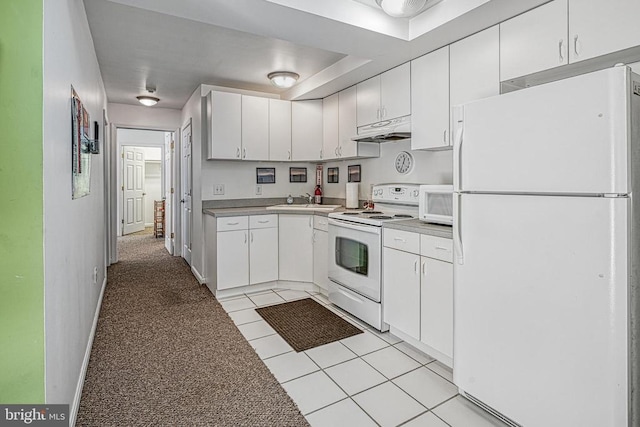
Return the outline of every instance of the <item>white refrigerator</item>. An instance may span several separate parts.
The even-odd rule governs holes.
[[[638,276],[640,269],[639,197],[633,197],[633,188],[640,189],[640,77],[624,66],[620,66],[526,89],[456,107],[454,114],[454,381],[464,396],[516,425],[531,427],[640,427],[640,369],[639,365],[640,291]]]

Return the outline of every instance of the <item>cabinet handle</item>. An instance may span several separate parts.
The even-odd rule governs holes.
[[[244,242],[246,245],[247,241],[247,234],[245,231],[244,236]]]
[[[406,243],[406,240],[402,238],[396,237],[393,239],[396,241],[400,241],[404,243]]]
[[[381,119],[381,109],[377,109],[377,111],[376,115],[377,119]]]
[[[422,265],[422,274],[426,276],[426,262],[423,262]]]
[[[313,244],[314,243],[316,242],[316,232],[314,229],[312,237]]]
[[[385,107],[382,107],[381,112],[381,119],[385,118],[387,113]]]
[[[418,274],[418,260],[417,260],[415,261],[414,262],[414,274]]]
[[[243,148],[243,158],[246,158],[246,148]]]
[[[447,132],[446,128],[443,132],[443,142],[446,143],[447,143]]]
[[[258,223],[264,224],[269,223],[269,220],[258,220]]]
[[[237,225],[240,223],[238,222],[228,222],[227,225]]]
[[[311,229],[312,225],[312,216],[309,216],[309,226]]]
[[[237,151],[236,156],[238,158],[240,158],[240,147],[237,147]]]
[[[288,150],[288,160],[291,160],[291,152],[292,151]]]
[[[576,34],[574,37],[574,51],[576,56],[579,56],[578,49],[578,37],[580,37]]]
[[[321,148],[320,153],[320,157],[318,158],[322,159],[323,157],[323,151]]]
[[[336,147],[334,151],[334,152],[337,158],[338,154],[338,147]]]
[[[342,147],[339,147],[338,150],[339,155],[341,158],[342,154]]]
[[[562,63],[564,62],[563,51],[563,44],[564,40],[560,38],[558,46],[559,50],[559,62]]]
[[[250,240],[253,244],[254,238],[253,232],[249,233],[251,234],[251,238],[250,239],[252,240]]]

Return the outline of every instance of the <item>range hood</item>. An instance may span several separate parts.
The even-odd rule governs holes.
[[[411,138],[411,116],[405,116],[397,118],[383,121],[363,126],[357,128],[357,135],[352,138],[353,141],[360,142],[368,142],[377,143],[392,142]]]

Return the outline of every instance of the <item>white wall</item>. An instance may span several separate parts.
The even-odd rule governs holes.
[[[109,120],[117,126],[147,129],[175,130],[181,126],[181,110],[163,108],[156,106],[151,107],[114,103],[108,103]]]
[[[105,263],[106,251],[104,175],[105,145],[100,154],[91,156],[91,172],[90,195],[72,201],[71,186],[71,158],[70,93],[72,84],[87,109],[93,126],[93,120],[102,124],[103,109],[107,107],[105,93],[82,1],[74,0],[43,1],[44,82],[43,113],[44,229],[45,303],[46,403],[71,404],[72,420],[75,416],[77,400],[84,376],[83,363],[91,344],[90,336],[106,271]],[[93,279],[94,268],[97,268],[97,284]]]
[[[324,165],[323,178],[323,195],[327,197],[344,198],[346,185],[348,177],[347,175],[348,165],[361,164],[361,182],[359,186],[359,199],[366,199],[369,195],[371,185],[385,183],[448,184],[452,183],[452,150],[428,152],[416,150],[411,152],[409,139],[395,143],[389,142],[381,144],[379,158],[339,161],[341,162],[329,162]],[[414,166],[411,172],[403,175],[395,170],[395,159],[397,154],[402,151],[408,151],[414,156]],[[327,167],[339,167],[339,184],[326,184]]]

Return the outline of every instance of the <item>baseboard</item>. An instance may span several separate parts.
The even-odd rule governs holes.
[[[107,278],[105,276],[96,308],[92,327],[90,333],[78,381],[76,388],[76,391],[74,399],[70,409],[70,427],[75,425],[83,389],[84,382],[88,366],[96,330],[101,307],[105,289],[106,289]]]
[[[401,331],[391,326],[389,332],[396,336],[415,348],[437,360],[449,368],[453,369],[453,359],[450,357],[428,345],[421,342],[422,341],[417,340]]]
[[[196,267],[191,266],[191,270],[194,275],[200,284],[206,284],[207,282],[206,278],[201,275],[195,268]]]

